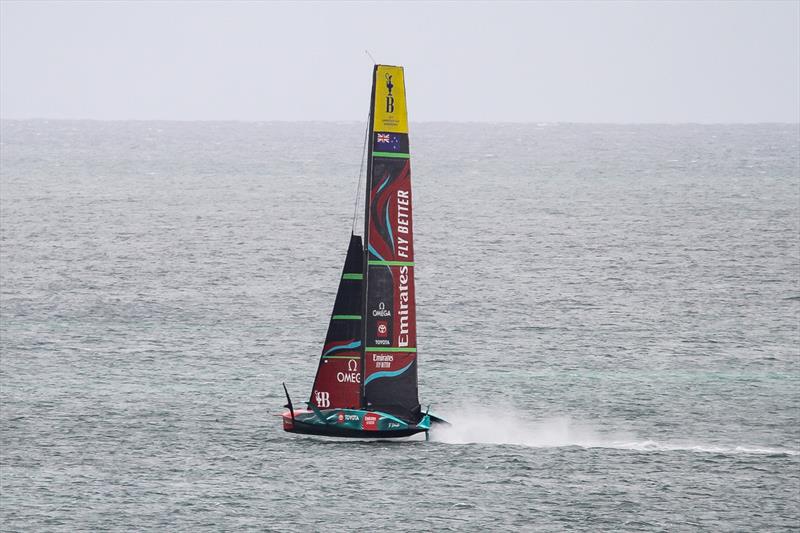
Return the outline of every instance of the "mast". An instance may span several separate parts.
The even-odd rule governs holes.
[[[365,377],[364,372],[366,359],[367,319],[368,271],[368,263],[369,255],[368,251],[369,239],[370,209],[370,189],[373,161],[372,151],[374,123],[374,109],[376,89],[376,78],[379,65],[375,64],[373,70],[369,114],[367,149],[367,167],[365,179],[365,208],[363,242],[363,268],[362,295],[361,299],[362,305],[361,357],[360,362],[361,375],[360,396],[360,408],[366,408],[365,391]]]

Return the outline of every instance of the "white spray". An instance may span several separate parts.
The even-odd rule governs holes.
[[[435,427],[431,434],[431,441],[452,444],[484,444],[513,445],[548,448],[576,446],[586,448],[611,448],[645,452],[672,451],[684,451],[704,453],[742,454],[769,454],[800,455],[800,450],[742,445],[722,445],[687,442],[659,442],[638,437],[634,432],[605,427],[598,423],[591,423],[562,416],[535,420],[528,414],[510,408],[490,409],[477,407],[459,409],[440,414],[453,425],[445,427]]]

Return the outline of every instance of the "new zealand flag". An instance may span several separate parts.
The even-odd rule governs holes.
[[[375,151],[407,153],[407,139],[405,143],[402,135],[393,133],[376,133],[374,148]]]

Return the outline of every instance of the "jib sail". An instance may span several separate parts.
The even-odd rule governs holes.
[[[328,330],[312,391],[310,402],[320,408],[361,408],[361,376],[362,338],[363,330],[361,318],[362,311],[363,253],[362,238],[352,234]]]
[[[420,406],[418,401],[412,210],[408,129],[403,68],[394,66],[376,65],[373,76],[371,124],[370,129],[365,228],[366,235],[364,328],[363,367],[363,405],[366,409],[384,411],[408,420],[416,421],[420,415]]]

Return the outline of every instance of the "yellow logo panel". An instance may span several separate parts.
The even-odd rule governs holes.
[[[408,133],[408,129],[403,67],[378,65],[376,75],[374,122],[374,131],[400,133]]]

